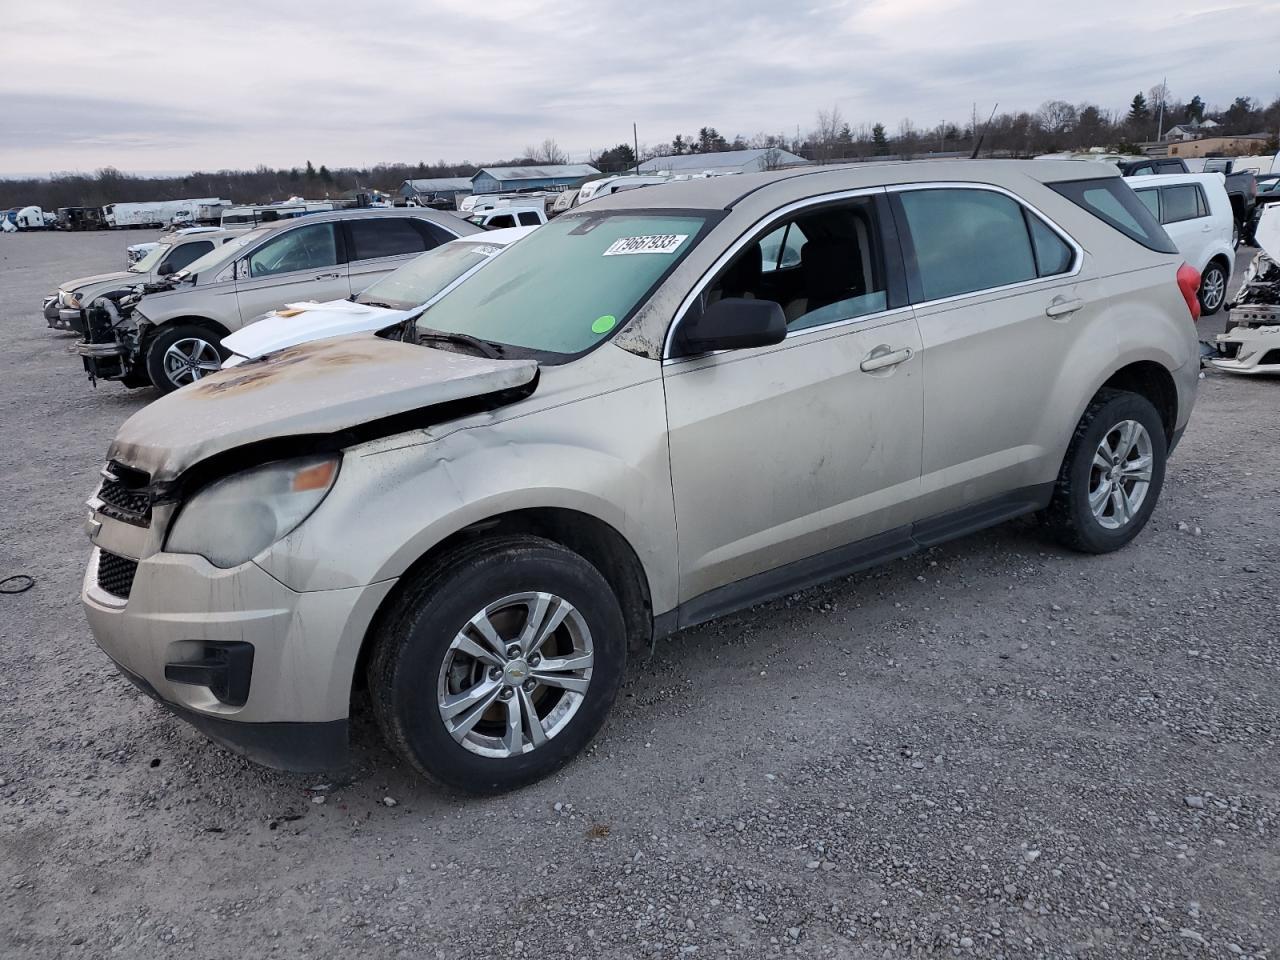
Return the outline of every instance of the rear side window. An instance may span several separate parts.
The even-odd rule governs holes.
[[[1159,219],[1159,193],[1155,188],[1134,191],[1139,199],[1148,209],[1154,218]]]
[[[1173,186],[1161,188],[1163,210],[1162,223],[1174,223],[1197,218],[1206,215],[1199,187],[1194,184],[1181,184]]]
[[[535,212],[530,211],[528,212],[522,212],[518,215],[521,226],[534,226],[539,225],[541,221]]]
[[[1035,256],[1038,276],[1042,278],[1062,274],[1069,271],[1074,260],[1074,251],[1059,235],[1037,216],[1028,211],[1024,211],[1031,235]]]
[[[212,251],[214,247],[213,241],[200,241],[181,245],[170,254],[164,262],[172,267],[173,272],[181,271],[197,259]]]
[[[408,218],[351,219],[347,224],[352,242],[351,260],[364,260],[421,253],[433,247]]]
[[[502,214],[491,218],[487,225],[492,229],[515,227],[515,223],[513,215],[509,214]]]
[[[935,300],[1030,280],[1037,277],[1035,256],[1021,205],[1006,195],[986,190],[942,188],[901,192],[900,197],[914,247],[923,300]]]
[[[1145,204],[1136,196],[1133,190],[1118,177],[1069,181],[1047,184],[1050,188],[1144,247],[1159,253],[1174,254],[1178,252],[1176,247]]]

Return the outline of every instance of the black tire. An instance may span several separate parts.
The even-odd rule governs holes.
[[[448,554],[416,575],[380,619],[366,676],[374,715],[388,745],[423,776],[437,784],[479,794],[504,792],[532,782],[555,772],[583,749],[599,731],[617,695],[625,671],[627,640],[623,614],[610,586],[596,568],[576,554],[551,541],[531,536],[509,536],[478,541]],[[483,756],[462,745],[448,732],[438,704],[438,685],[450,644],[475,614],[504,597],[533,591],[549,592],[572,603],[590,631],[594,657],[590,680],[579,706],[563,728],[530,751],[507,757]]]
[[[162,393],[172,392],[192,380],[182,378],[174,379],[166,369],[165,356],[173,345],[185,342],[199,342],[207,345],[212,351],[202,350],[201,355],[206,363],[210,363],[215,353],[219,363],[227,357],[227,351],[223,349],[220,335],[209,328],[193,324],[182,324],[162,327],[149,341],[145,350],[145,366],[147,375],[153,385]],[[204,369],[193,379],[197,379],[213,371]]]
[[[1155,408],[1145,397],[1126,391],[1103,389],[1092,400],[1078,424],[1070,443],[1056,482],[1052,500],[1042,515],[1042,520],[1052,535],[1067,547],[1082,552],[1098,554],[1114,551],[1131,541],[1145,526],[1157,503],[1165,474],[1167,447],[1165,428]],[[1151,444],[1151,476],[1141,505],[1128,522],[1116,529],[1109,529],[1095,515],[1089,504],[1091,481],[1094,477],[1094,456],[1100,445],[1117,426],[1127,420],[1135,421],[1145,428]]]
[[[1200,287],[1198,293],[1201,309],[1201,316],[1211,316],[1220,310],[1226,299],[1226,294],[1229,278],[1226,271],[1221,264],[1215,261],[1211,261],[1202,274]]]

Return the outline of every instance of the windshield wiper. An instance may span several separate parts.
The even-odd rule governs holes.
[[[493,342],[480,339],[466,334],[450,332],[418,327],[416,331],[416,336],[419,343],[435,341],[440,342],[453,343],[469,347],[484,356],[491,359],[500,359],[504,350],[503,346]]]
[[[354,296],[349,299],[358,304],[377,308],[392,309],[398,309],[387,302],[361,300]]]

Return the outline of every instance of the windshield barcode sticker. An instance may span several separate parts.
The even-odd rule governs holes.
[[[674,253],[689,236],[685,235],[659,235],[630,237],[617,240],[604,251],[603,256],[625,255],[646,253],[669,254]]]

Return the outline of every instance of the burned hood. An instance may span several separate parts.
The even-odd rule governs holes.
[[[340,436],[353,441],[377,435],[378,424],[394,424],[381,429],[381,436],[437,421],[430,412],[466,401],[490,397],[514,399],[532,389],[538,366],[533,360],[495,360],[381,339],[369,333],[299,345],[209,376],[158,399],[125,422],[110,447],[109,459],[148,472],[154,482],[170,482],[192,467],[239,448],[296,449],[289,439]],[[414,423],[413,413],[422,412],[422,421]]]

